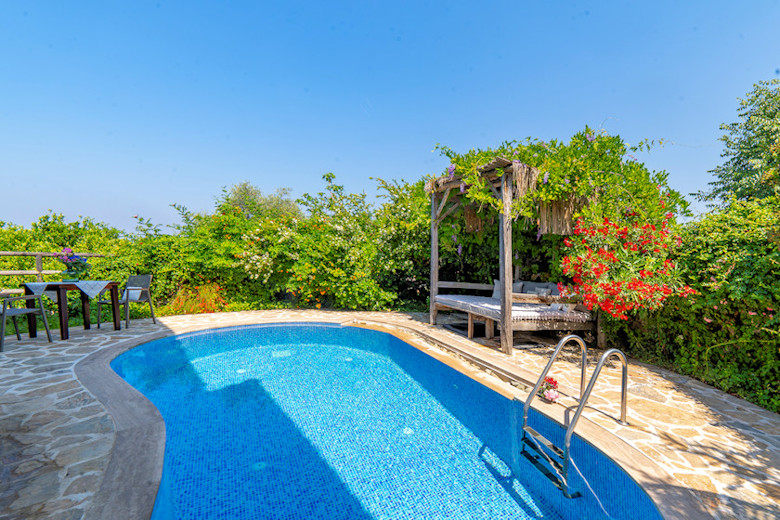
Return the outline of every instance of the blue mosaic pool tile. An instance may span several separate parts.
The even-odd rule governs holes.
[[[111,363],[117,372],[151,399],[166,420],[167,442],[163,478],[153,519],[464,519],[587,519],[608,517],[591,495],[569,500],[519,454],[517,425],[522,416],[521,403],[511,402],[394,337],[374,331],[330,325],[287,325],[240,327],[165,338],[133,349]],[[609,497],[608,512],[615,519],[659,518],[647,496],[612,462],[575,436],[572,447],[573,457],[599,496]],[[534,411],[530,424],[549,438],[563,437],[560,427]]]

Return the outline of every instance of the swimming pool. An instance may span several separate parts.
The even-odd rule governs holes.
[[[114,370],[156,404],[166,422],[166,446],[163,476],[152,519],[301,519],[435,519],[524,518],[583,519],[608,518],[661,518],[651,500],[617,465],[575,435],[572,444],[572,458],[603,505],[591,494],[586,485],[575,477],[572,485],[584,492],[582,498],[568,499],[519,453],[523,403],[511,401],[387,333],[337,325],[312,323],[248,326],[186,334],[153,341],[122,354],[110,364]],[[562,442],[563,429],[535,411],[528,419],[532,427],[556,443]]]

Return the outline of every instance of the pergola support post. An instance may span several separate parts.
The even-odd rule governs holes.
[[[510,168],[505,168],[501,181],[502,211],[500,217],[500,277],[501,299],[501,349],[506,355],[511,355],[513,342],[512,317],[512,278],[513,274],[512,257],[512,229],[511,206],[513,195],[513,181],[515,165]]]
[[[436,191],[432,191],[431,196],[431,252],[430,275],[430,324],[435,326],[437,318],[437,311],[435,299],[438,294],[439,264],[439,240],[438,233],[439,229],[437,201]]]

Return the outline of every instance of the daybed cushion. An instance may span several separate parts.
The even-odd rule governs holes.
[[[521,282],[524,288],[520,291],[513,291],[516,292],[521,292],[531,294],[536,294],[537,289],[551,289],[551,295],[556,296],[560,295],[557,283],[553,282],[540,282],[525,281]]]
[[[529,321],[570,321],[580,323],[588,322],[591,318],[588,312],[553,309],[548,305],[514,302],[512,309],[512,322]],[[497,321],[501,320],[501,308],[499,299],[481,296],[461,295],[437,295],[435,299],[436,302],[451,308],[489,318]]]
[[[500,298],[500,280],[494,279],[494,283],[493,292],[491,296],[493,298]],[[512,292],[517,293],[522,292],[523,288],[524,282],[520,281],[517,281],[512,283]]]

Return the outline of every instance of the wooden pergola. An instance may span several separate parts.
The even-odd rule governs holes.
[[[513,271],[512,248],[512,221],[511,210],[513,201],[535,190],[540,170],[520,162],[498,157],[478,169],[495,197],[501,202],[499,216],[499,267],[501,319],[501,350],[507,354],[511,353],[513,339],[512,332],[512,291]],[[435,325],[438,309],[435,300],[440,288],[485,289],[493,285],[471,283],[439,282],[439,227],[442,221],[464,204],[461,195],[461,188],[464,183],[461,175],[428,180],[425,188],[431,197],[431,255],[430,288],[430,323]],[[573,230],[572,222],[577,200],[570,199],[539,205],[539,228],[542,233],[571,234]],[[530,303],[549,303],[551,299],[532,295],[523,295],[522,301]]]

